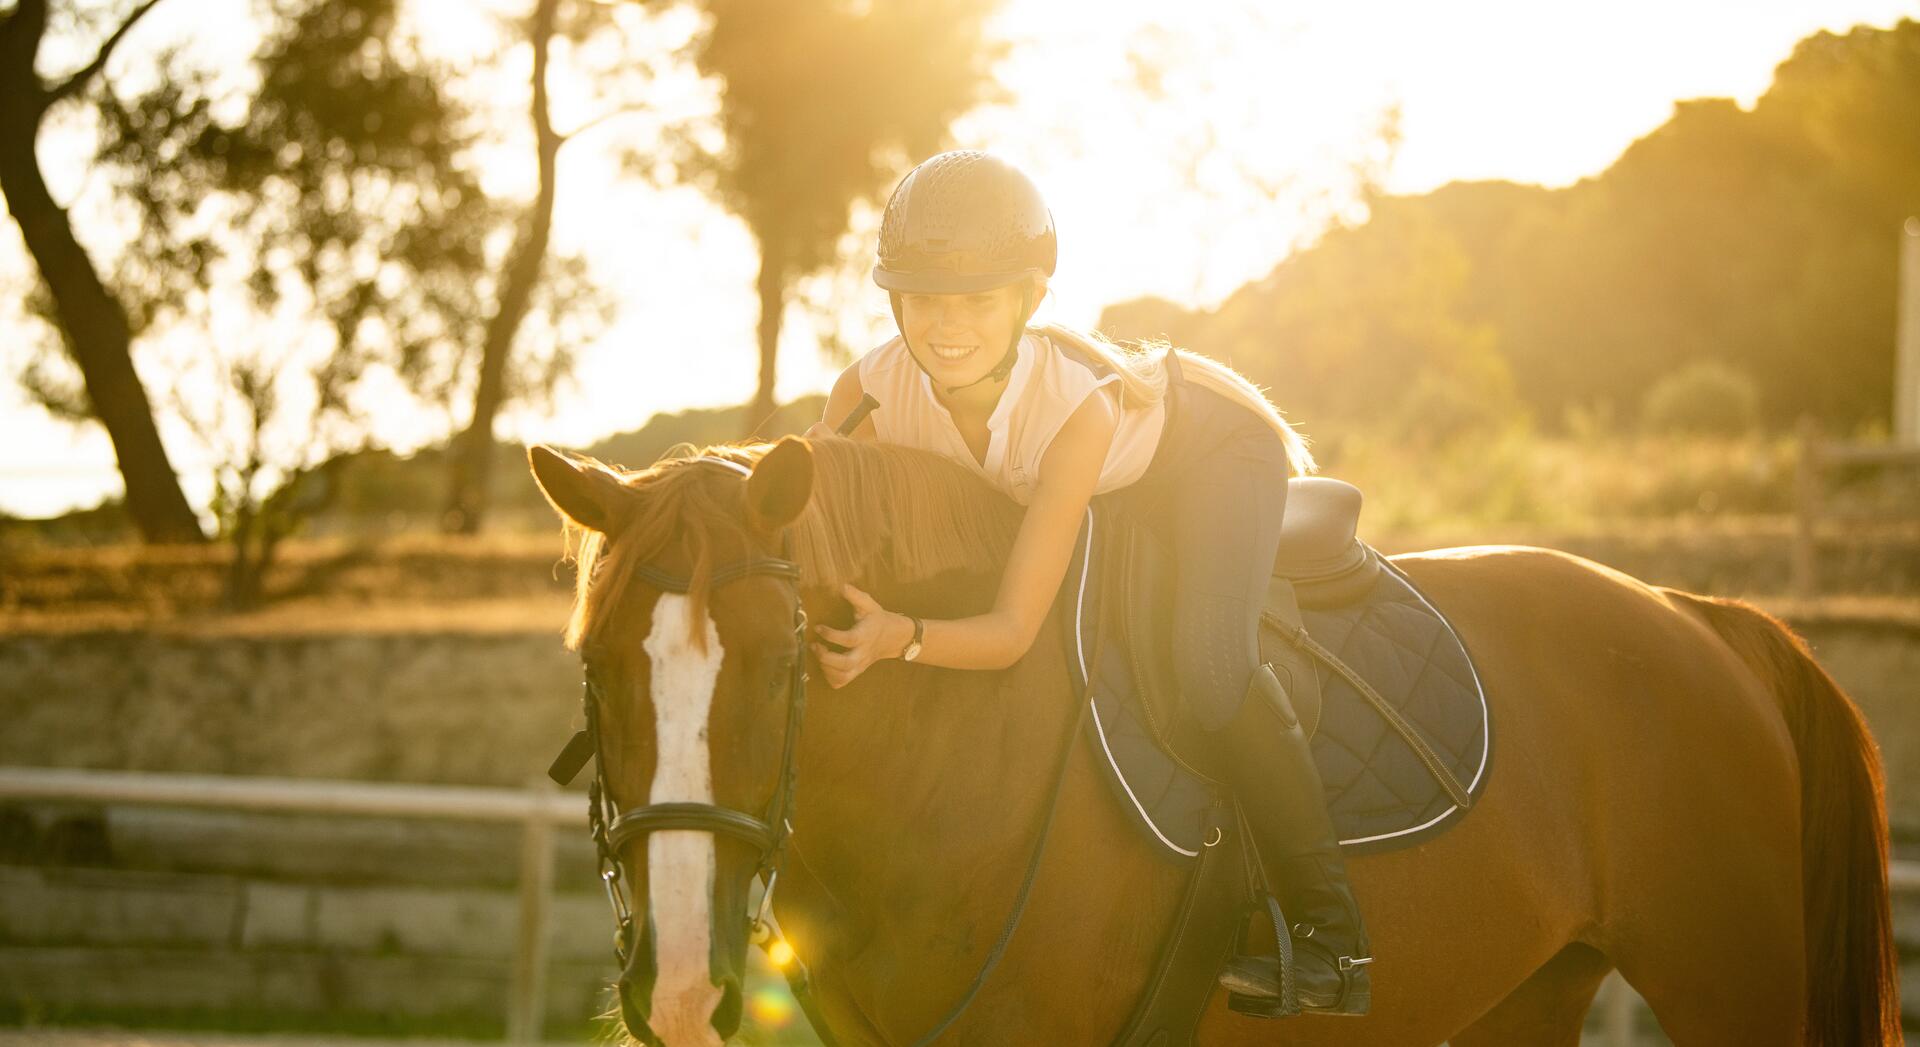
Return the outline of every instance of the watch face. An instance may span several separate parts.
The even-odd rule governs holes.
[[[911,661],[918,657],[921,649],[921,644],[917,642],[912,642],[902,651],[902,659],[906,661]]]

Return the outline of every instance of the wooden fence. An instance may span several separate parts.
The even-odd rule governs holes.
[[[1920,447],[1879,444],[1859,444],[1825,439],[1810,418],[1800,424],[1795,486],[1795,521],[1790,570],[1792,593],[1798,597],[1812,597],[1819,593],[1818,562],[1818,532],[1822,520],[1858,521],[1870,518],[1857,514],[1837,514],[1827,505],[1829,490],[1825,475],[1836,469],[1863,466],[1913,471],[1920,486]]]
[[[553,880],[554,824],[584,830],[587,820],[583,797],[559,792],[542,778],[523,790],[178,774],[0,767],[0,800],[70,801],[282,813],[307,813],[513,823],[523,826],[518,892],[520,898],[511,985],[507,1003],[507,1038],[514,1043],[531,1043],[541,1038]],[[1630,1047],[1637,1042],[1636,1020],[1643,1005],[1615,973],[1598,999],[1603,1040],[1610,1047]],[[1920,861],[1894,861],[1890,868],[1890,884],[1896,895],[1920,895]]]
[[[250,811],[517,823],[523,826],[518,892],[520,901],[507,1012],[507,1037],[515,1043],[530,1043],[540,1039],[549,943],[548,926],[553,892],[553,825],[586,828],[586,804],[580,795],[561,793],[543,778],[522,789],[367,783],[190,774],[0,767],[0,799],[85,802]]]

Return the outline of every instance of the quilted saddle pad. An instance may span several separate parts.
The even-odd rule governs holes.
[[[1219,784],[1161,742],[1178,733],[1162,720],[1177,703],[1144,700],[1138,680],[1159,678],[1144,667],[1152,652],[1130,650],[1109,603],[1122,597],[1119,573],[1133,567],[1122,563],[1118,526],[1106,526],[1089,508],[1062,592],[1072,665],[1081,688],[1092,674],[1090,733],[1119,803],[1154,844],[1175,861],[1194,857],[1202,845],[1202,816]],[[1491,718],[1485,695],[1464,645],[1447,620],[1390,561],[1381,557],[1382,570],[1368,592],[1344,606],[1302,611],[1308,635],[1350,667],[1412,724],[1473,798],[1483,790],[1491,757]],[[1412,845],[1443,831],[1463,814],[1414,752],[1345,678],[1315,659],[1324,702],[1311,744],[1336,832],[1348,853],[1367,853]],[[1162,584],[1147,598],[1165,601]]]

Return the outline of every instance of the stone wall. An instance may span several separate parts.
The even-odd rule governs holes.
[[[541,632],[337,632],[263,636],[120,631],[13,635],[0,640],[0,764],[516,786],[541,773],[577,724],[579,709],[579,661],[561,647],[556,630]]]
[[[580,720],[578,660],[560,646],[557,615],[552,629],[355,632],[347,622],[333,630],[264,635],[110,631],[0,635],[0,764],[514,786],[539,776]],[[1920,623],[1832,615],[1795,620],[1823,663],[1863,708],[1884,751],[1892,821],[1902,834],[1920,839]]]

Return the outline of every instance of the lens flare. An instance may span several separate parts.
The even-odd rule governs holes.
[[[795,1003],[786,992],[771,987],[754,991],[748,1000],[748,1009],[752,1020],[762,1028],[775,1029],[782,1028],[790,1022],[796,1009]]]
[[[790,944],[784,940],[777,940],[767,950],[770,962],[777,968],[784,968],[794,959],[794,951]]]

